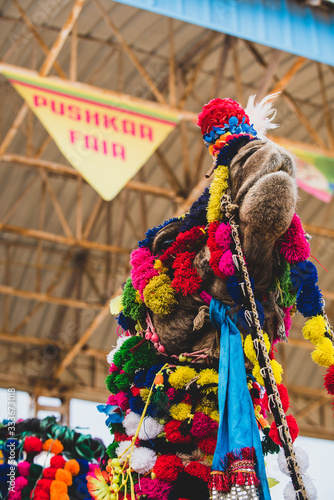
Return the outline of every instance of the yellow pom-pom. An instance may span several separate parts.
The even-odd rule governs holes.
[[[326,337],[319,341],[316,348],[312,354],[312,358],[314,362],[321,366],[328,367],[334,364],[334,350],[332,342],[329,338]]]
[[[166,315],[172,312],[174,306],[177,302],[175,298],[175,292],[171,285],[171,280],[167,275],[162,273],[152,278],[145,288],[143,293],[146,306],[150,309],[156,314],[161,316]]]
[[[249,333],[249,335],[247,335],[244,341],[243,349],[246,356],[254,365],[258,362],[255,349],[254,346],[252,337]],[[267,352],[271,351],[270,350],[271,345],[267,333],[264,333],[263,335],[266,348]]]
[[[201,371],[198,379],[197,382],[198,385],[203,386],[207,384],[218,384],[218,374],[216,370],[212,369],[206,369]]]
[[[144,389],[140,389],[139,393],[143,401],[146,402],[148,398],[149,394],[149,392],[150,392],[148,388],[142,388]]]
[[[75,459],[71,459],[67,461],[64,466],[64,469],[68,471],[73,475],[71,476],[75,476],[79,473],[80,469],[79,463]]]
[[[252,371],[252,373],[256,380],[260,385],[264,386],[264,381],[262,376],[260,372],[260,366],[258,362],[256,362]]]
[[[122,295],[119,295],[110,301],[110,312],[112,315],[116,315],[120,313],[121,312],[123,308],[122,302]]]
[[[186,403],[179,403],[179,404],[171,406],[170,410],[170,414],[173,419],[182,421],[188,419],[191,413],[191,405],[190,405]]]
[[[169,382],[171,386],[177,389],[181,389],[187,385],[190,381],[191,380],[197,376],[197,372],[192,368],[185,366],[179,366],[169,377]]]
[[[137,289],[135,296],[135,300],[138,304],[142,304],[143,302],[140,296],[140,293]]]
[[[277,384],[280,384],[282,381],[282,377],[283,369],[281,365],[274,359],[270,361],[272,368],[275,380]]]
[[[164,267],[160,259],[156,259],[154,263],[154,268],[160,273],[165,273],[169,270],[165,267]]]
[[[55,477],[56,480],[64,482],[66,485],[71,486],[72,484],[72,474],[67,470],[59,468],[60,469],[57,469]]]
[[[207,209],[207,219],[209,223],[220,220],[222,216],[222,213],[220,207],[220,201],[222,196],[225,192],[228,186],[228,166],[218,166],[215,172],[214,178],[209,188],[210,196]]]
[[[319,315],[313,317],[306,322],[302,330],[304,338],[311,341],[313,344],[317,345],[324,337],[325,331],[326,333],[327,327],[326,322],[323,316]]]

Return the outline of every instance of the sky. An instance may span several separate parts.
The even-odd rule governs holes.
[[[333,500],[334,496],[333,487],[334,463],[334,441],[329,441],[299,436],[294,444],[304,449],[308,454],[310,465],[308,471],[308,475],[313,481],[317,490],[317,496],[318,500]],[[76,427],[78,432],[102,439],[106,446],[111,443],[111,436],[105,424],[105,415],[98,412],[96,408],[98,403],[72,399],[70,409],[70,425],[72,428]],[[268,477],[272,477],[279,481],[279,484],[270,489],[272,500],[281,500],[284,498],[283,493],[285,486],[288,482],[289,478],[280,472],[278,468],[276,456],[266,457]],[[29,397],[27,393],[17,391],[16,396],[16,418],[29,418]],[[7,390],[0,388],[0,420],[7,418]],[[50,398],[44,398],[43,404],[54,404],[55,401]],[[39,418],[43,418],[47,415],[40,411]]]

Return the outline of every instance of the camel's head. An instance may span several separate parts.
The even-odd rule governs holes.
[[[294,160],[290,153],[257,133],[247,113],[236,102],[229,99],[215,99],[205,106],[198,119],[205,143],[214,159],[213,179],[210,185],[184,216],[165,221],[162,225],[148,231],[145,238],[131,254],[131,276],[126,283],[122,297],[122,311],[118,320],[125,329],[147,331],[146,335],[163,354],[174,355],[203,351],[215,357],[218,349],[216,332],[210,321],[208,306],[211,296],[231,306],[242,332],[245,319],[242,295],[235,265],[235,248],[232,240],[228,214],[224,212],[223,200],[228,198],[234,207],[234,221],[238,224],[240,238],[249,273],[253,280],[255,296],[264,327],[272,340],[283,320],[284,314],[280,307],[290,305],[277,294],[280,277],[284,271],[280,255],[280,239],[288,229],[294,216],[296,201],[296,189]],[[270,105],[266,102],[260,106],[262,113],[260,120],[269,122]],[[253,111],[258,111],[257,106],[252,106]]]

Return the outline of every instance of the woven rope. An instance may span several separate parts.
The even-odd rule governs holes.
[[[277,428],[279,428],[283,444],[284,451],[290,473],[290,476],[294,475],[298,483],[293,484],[295,491],[297,500],[308,500],[306,491],[295,454],[291,437],[276,382],[270,362],[270,359],[266,348],[257,310],[254,296],[246,264],[239,237],[238,226],[234,220],[234,214],[238,206],[231,203],[230,195],[224,194],[221,200],[221,209],[228,217],[232,232],[232,236],[236,247],[238,258],[251,305],[253,321],[256,328],[257,339],[253,339],[254,346],[258,352],[256,357],[259,357],[259,348],[261,351],[265,365],[261,367],[261,373],[265,381],[265,385],[269,384],[273,393],[273,399],[279,414],[280,421],[276,422]]]

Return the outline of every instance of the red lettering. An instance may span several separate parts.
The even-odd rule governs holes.
[[[140,125],[140,137],[143,139],[147,138],[150,140],[148,141],[153,141],[153,131],[151,127],[147,125]]]
[[[136,134],[135,127],[135,123],[131,121],[127,120],[123,120],[123,131],[125,134],[129,134],[134,135]]]
[[[125,153],[125,149],[124,148],[121,144],[114,143],[112,144],[112,148],[113,156],[116,157],[121,157],[123,161],[124,160],[126,159]]]
[[[79,107],[70,105],[71,106],[68,106],[69,115],[68,116],[70,119],[80,121],[81,119],[80,109]]]
[[[34,106],[38,107],[41,106],[46,106],[47,102],[45,98],[41,96],[35,95],[33,97]]]
[[[64,104],[62,103],[58,103],[52,100],[51,103],[51,108],[53,112],[57,114],[64,115]],[[59,109],[57,111],[57,104],[59,105]]]
[[[103,152],[104,155],[107,155],[108,151],[107,150],[107,143],[104,139],[102,142]]]
[[[96,124],[94,125],[99,125],[99,114],[97,113],[93,113],[93,114],[88,110],[86,110],[86,121],[87,123],[91,123],[92,122]]]
[[[77,142],[82,136],[81,132],[72,130],[70,130],[70,142],[73,144]]]
[[[113,127],[114,131],[118,132],[118,129],[116,123],[115,124],[116,117],[111,118],[106,115],[104,115],[104,127],[107,128]]]
[[[85,145],[87,149],[91,149],[97,151],[98,151],[98,141],[96,137],[91,135],[85,135]]]

